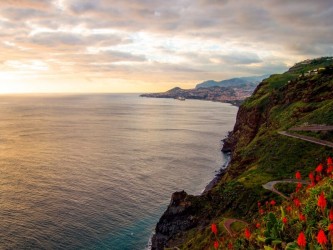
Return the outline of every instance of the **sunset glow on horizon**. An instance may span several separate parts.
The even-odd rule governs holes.
[[[0,49],[1,53],[0,72],[0,93],[91,92],[130,92],[135,93],[164,91],[176,86],[190,88],[205,80],[220,80],[234,77],[281,73],[298,61],[321,56],[332,56],[333,51],[332,38],[333,10],[331,1],[327,0],[312,1],[308,0],[287,2],[279,0],[268,1],[188,0],[175,1],[147,0],[143,1],[35,0],[5,0],[0,2]]]

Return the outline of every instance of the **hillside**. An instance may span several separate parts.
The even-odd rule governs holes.
[[[302,175],[306,176],[318,162],[323,162],[328,156],[332,155],[332,148],[286,136],[279,133],[281,131],[287,131],[292,128],[310,124],[333,125],[333,59],[326,57],[301,62],[295,65],[283,74],[273,75],[259,84],[252,96],[243,103],[238,111],[236,123],[234,129],[225,142],[224,151],[232,151],[232,159],[226,172],[220,179],[217,185],[210,190],[199,196],[194,196],[181,192],[175,193],[167,210],[161,218],[156,227],[156,235],[154,239],[154,249],[163,249],[164,245],[171,247],[176,246],[182,249],[212,249],[212,242],[210,225],[228,218],[238,218],[250,223],[257,215],[257,201],[265,202],[273,199],[277,202],[281,202],[282,198],[278,195],[261,187],[269,181],[293,178],[295,172],[299,170]],[[308,132],[292,131],[299,134],[305,133],[309,136],[332,142],[332,131],[314,131]]]
[[[217,87],[240,87],[244,86],[251,87],[251,86],[255,88],[262,80],[269,77],[269,75],[264,75],[260,76],[242,77],[228,79],[220,81],[216,81],[212,80],[205,81],[196,85],[195,89],[202,88],[206,88],[219,86]]]
[[[262,76],[255,76],[249,77],[235,78],[224,80],[219,82],[212,80],[206,81],[202,83],[196,85],[195,89],[182,89],[178,87],[173,88],[165,92],[160,93],[156,93],[142,94],[141,97],[163,98],[186,99],[191,99],[206,100],[222,102],[230,103],[239,106],[245,99],[251,95],[261,80],[268,77],[268,75],[264,75]]]
[[[240,104],[243,100],[251,95],[255,88],[254,86],[225,87],[219,87],[215,86],[213,87],[193,89],[183,89],[176,87],[165,92],[161,93],[142,94],[141,97],[165,98],[171,98],[178,99],[176,98],[190,99],[207,100],[214,101],[231,103],[235,105]]]

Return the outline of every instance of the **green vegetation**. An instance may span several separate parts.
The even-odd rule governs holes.
[[[290,196],[290,194],[292,194],[296,189],[297,184],[295,183],[277,183],[275,186],[275,187],[277,190],[285,195]]]
[[[297,134],[305,135],[306,136],[313,137],[318,139],[327,141],[332,142],[333,142],[333,131],[320,131],[316,132],[314,131],[297,131]]]
[[[285,201],[281,203],[277,203],[273,200],[265,203],[257,202],[258,216],[252,220],[249,225],[245,226],[238,222],[237,225],[231,227],[233,234],[231,235],[224,231],[219,227],[217,231],[212,230],[210,234],[211,244],[216,249],[283,249],[287,250],[298,249],[332,249],[333,239],[333,182],[332,175],[333,167],[332,158],[328,157],[327,164],[321,164],[311,173],[316,173],[310,179],[311,184],[307,186],[300,185],[298,189],[294,188],[292,195],[293,199],[289,201]]]
[[[210,230],[210,225],[216,222],[221,233],[224,229],[220,223],[226,218],[237,218],[252,223],[257,220],[275,223],[272,214],[265,218],[258,216],[257,201],[264,203],[273,199],[279,204],[283,202],[283,198],[263,188],[262,185],[270,181],[293,178],[296,171],[300,172],[302,176],[306,176],[318,162],[323,162],[333,152],[331,148],[284,136],[278,133],[293,127],[308,124],[320,124],[333,125],[333,65],[333,61],[328,58],[318,58],[310,61],[299,63],[283,74],[271,76],[260,84],[254,94],[243,103],[239,110],[237,122],[230,141],[235,142],[231,162],[227,172],[216,186],[207,193],[196,198],[191,197],[192,203],[189,215],[198,219],[197,226],[172,237],[168,242],[169,246],[176,246],[182,249],[212,249],[214,238]],[[282,239],[279,231],[285,232],[285,226],[280,223],[281,215],[275,210],[274,215],[280,224],[268,234],[274,234],[270,241],[270,248],[265,249],[273,249],[275,245],[281,247],[281,241],[286,242],[294,241],[297,237],[299,224],[289,231],[290,236],[284,235]],[[264,242],[253,246],[244,237],[236,237],[232,249],[263,249]],[[283,193],[289,194],[294,187],[291,183],[284,186],[278,184],[277,188]],[[310,134],[320,138],[332,139],[332,132],[324,133]],[[317,74],[306,75],[307,71],[319,69]],[[306,232],[307,237],[310,237],[310,233]],[[310,199],[309,195],[303,198]],[[295,220],[291,216],[289,220]],[[242,226],[235,224],[237,228]]]

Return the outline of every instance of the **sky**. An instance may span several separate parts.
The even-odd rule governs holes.
[[[221,80],[234,77],[260,75],[284,72],[296,62],[310,58],[333,55],[333,0],[141,0],[0,0],[0,93],[25,92],[150,92],[165,91],[173,87],[191,88],[205,80]]]

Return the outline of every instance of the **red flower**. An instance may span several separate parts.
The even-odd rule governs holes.
[[[264,210],[262,209],[259,210],[260,215],[263,215],[264,214]]]
[[[329,166],[333,165],[333,161],[331,157],[328,157],[327,160],[327,165]]]
[[[283,224],[287,224],[288,223],[288,219],[285,217],[284,216],[282,220]]]
[[[316,181],[319,182],[321,180],[321,176],[317,175],[316,177]]]
[[[301,212],[299,215],[299,220],[302,221],[306,221],[306,219],[305,214],[304,216]]]
[[[309,175],[310,180],[313,181],[314,181],[314,176],[313,172],[310,172]]]
[[[256,227],[257,229],[260,228],[260,223],[256,223]]]
[[[318,200],[317,205],[323,210],[326,206],[327,204],[326,199],[324,193],[325,192],[322,192],[319,197]]]
[[[228,249],[233,249],[233,247],[232,243],[228,243]]]
[[[258,205],[259,208],[261,205],[261,203],[260,202],[257,203]]]
[[[301,175],[299,171],[297,171],[295,175],[296,179],[300,180],[301,179]]]
[[[320,164],[316,167],[315,171],[319,173],[321,173],[323,169],[323,166],[324,165]]]
[[[247,228],[245,228],[245,232],[244,233],[245,237],[249,240],[251,236],[251,233],[249,229]]]
[[[217,249],[218,249],[219,245],[219,243],[220,242],[216,241],[214,243],[214,248]]]
[[[298,207],[302,206],[301,205],[301,204],[298,198],[295,198],[293,201],[295,206]]]
[[[292,211],[292,207],[291,206],[287,206],[286,210],[288,211],[286,212],[291,212]]]
[[[333,219],[333,209],[331,208],[329,212],[329,219],[332,223]]]
[[[327,174],[331,174],[333,171],[333,165],[330,165],[327,169]]]
[[[297,240],[297,244],[302,248],[306,246],[306,238],[302,230],[299,235]]]
[[[298,182],[300,183],[297,183],[296,192],[298,192],[302,187],[302,183]]]
[[[273,207],[276,203],[275,200],[271,200],[273,201],[270,201],[270,203]]]
[[[215,223],[214,222],[211,226],[211,230],[216,236],[218,231],[217,228],[217,227]]]
[[[333,230],[333,224],[331,223],[328,228],[328,229],[330,232],[331,234]]]
[[[324,245],[327,244],[327,238],[323,230],[321,229],[318,234],[317,237],[317,241],[320,245]]]

